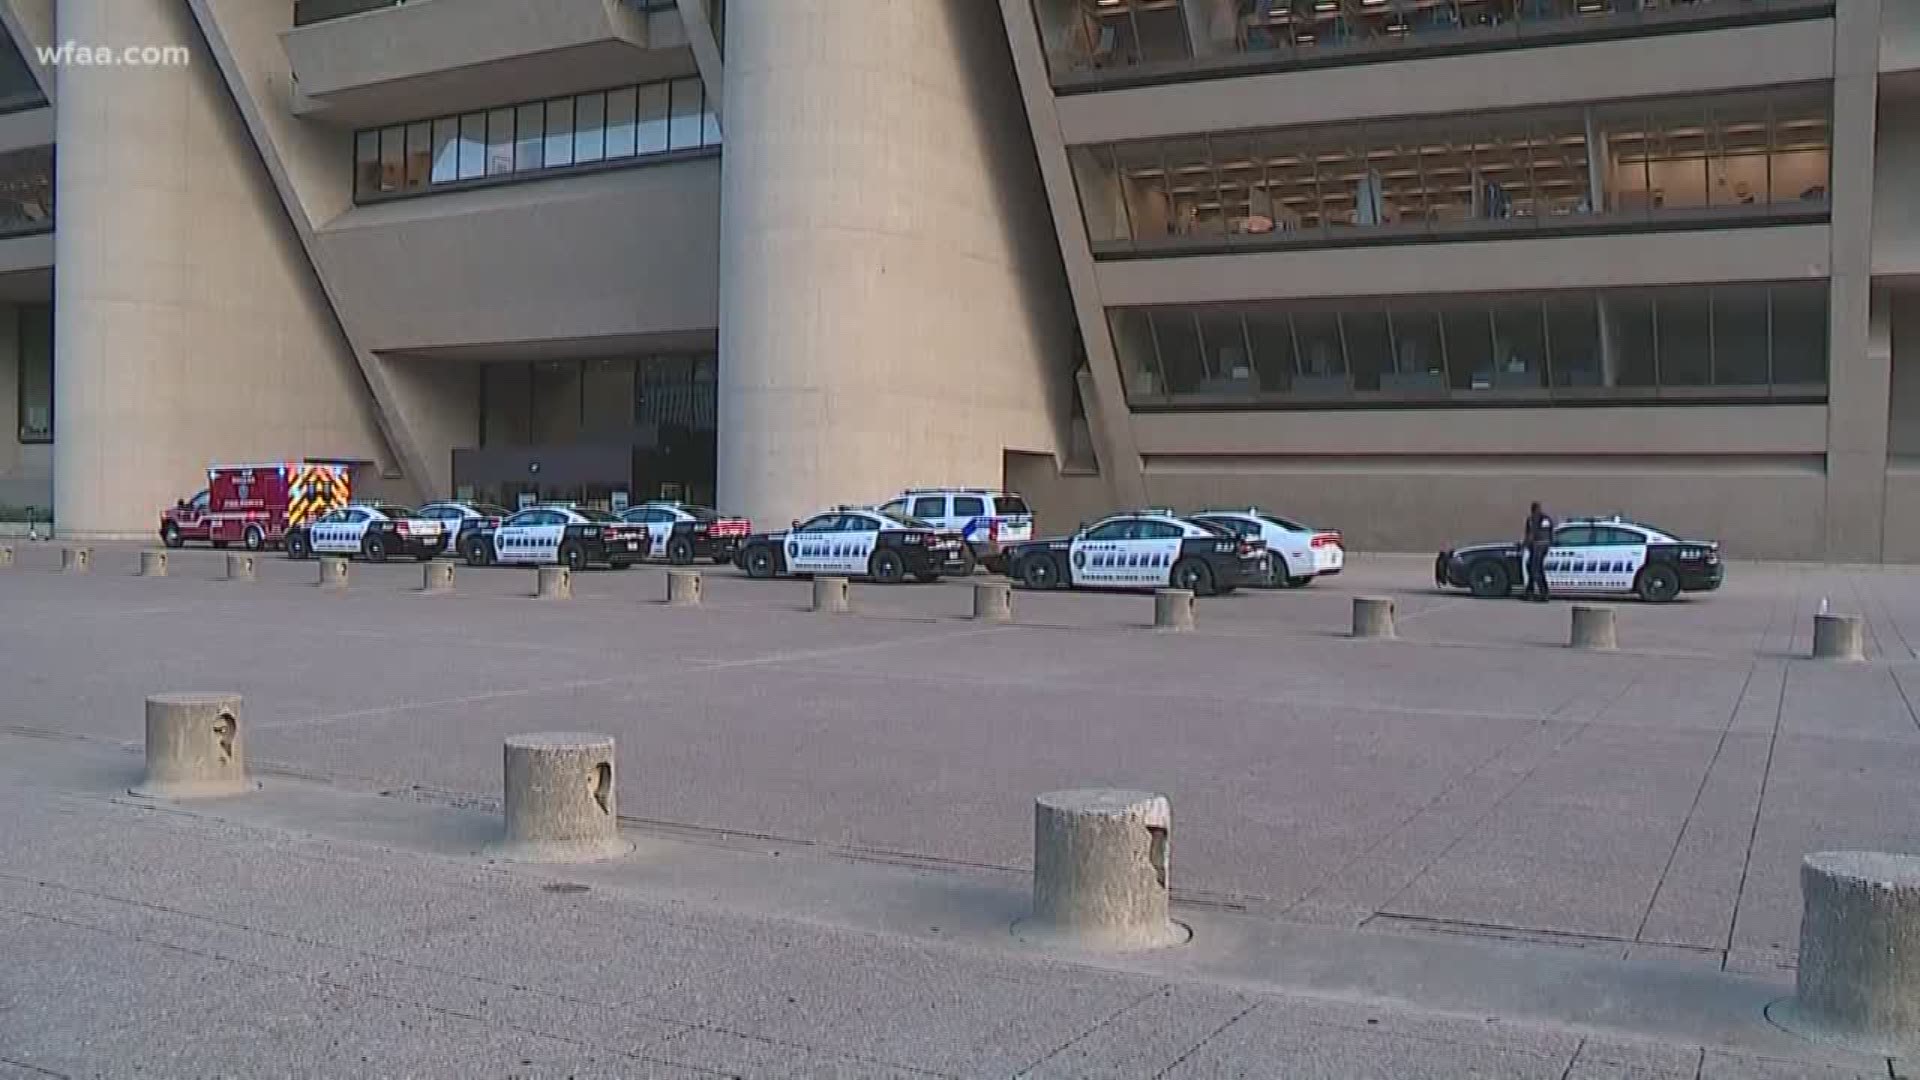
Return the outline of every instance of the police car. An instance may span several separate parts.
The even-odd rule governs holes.
[[[743,517],[723,515],[708,507],[672,501],[650,501],[630,508],[620,515],[623,521],[644,527],[648,538],[647,558],[662,559],[674,565],[688,565],[699,559],[709,559],[717,565],[732,562],[742,542],[752,532],[750,520]]]
[[[1684,592],[1718,589],[1726,574],[1716,542],[1685,540],[1653,527],[1615,516],[1566,520],[1556,530],[1543,568],[1551,591],[1635,595],[1647,602],[1667,602]],[[1525,580],[1524,551],[1520,542],[1473,545],[1439,553],[1434,572],[1439,586],[1469,589],[1477,597],[1503,597],[1523,588]]]
[[[598,564],[621,570],[645,557],[648,540],[645,527],[627,524],[609,512],[561,505],[537,505],[517,512],[495,526],[483,526],[465,533],[461,553],[470,565],[513,564],[560,564],[577,571]]]
[[[911,488],[878,508],[885,513],[908,516],[961,534],[968,547],[969,565],[960,574],[971,574],[975,560],[993,573],[1004,570],[1004,550],[1009,545],[1032,539],[1033,515],[1026,501],[1018,494],[987,488]]]
[[[1344,566],[1343,536],[1336,531],[1318,529],[1254,507],[1235,510],[1208,510],[1189,515],[1192,520],[1220,525],[1241,536],[1258,537],[1265,542],[1269,554],[1264,584],[1273,587],[1297,588],[1310,584],[1317,576],[1339,574]]]
[[[1012,545],[1007,550],[1007,574],[1028,588],[1041,589],[1062,587],[1135,589],[1165,587],[1188,589],[1199,595],[1224,594],[1264,578],[1265,543],[1259,539],[1238,535],[1222,526],[1178,517],[1169,511],[1157,510],[1115,514],[1067,536]]]
[[[476,530],[489,525],[496,526],[512,513],[508,509],[490,504],[459,501],[442,501],[421,506],[416,513],[418,517],[440,521],[450,537],[445,550],[456,553],[464,551],[463,539],[469,530]]]
[[[926,522],[862,507],[847,506],[820,513],[786,531],[749,535],[734,562],[752,578],[772,578],[782,573],[862,575],[878,583],[899,583],[909,576],[928,583],[945,574],[956,574],[969,565],[965,545],[957,533],[943,531]]]
[[[289,529],[284,540],[289,559],[305,559],[315,555],[358,555],[370,562],[382,562],[393,556],[409,556],[424,560],[440,555],[448,538],[441,522],[422,518],[410,509],[388,504],[362,504],[338,508],[320,517]]]

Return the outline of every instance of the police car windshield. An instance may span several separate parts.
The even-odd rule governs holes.
[[[621,519],[611,513],[601,510],[589,508],[575,508],[574,512],[586,520],[595,523],[607,523],[616,524],[621,523]]]

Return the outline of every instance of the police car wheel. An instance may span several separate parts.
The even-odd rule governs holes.
[[[888,584],[900,583],[906,575],[904,560],[894,551],[882,550],[874,553],[870,561],[869,570],[869,577],[877,583]]]
[[[1672,600],[1680,593],[1680,583],[1677,573],[1669,566],[1655,564],[1643,568],[1636,582],[1635,591],[1643,601],[1651,603],[1664,603]]]
[[[961,553],[960,565],[951,572],[953,576],[964,577],[971,577],[980,563],[971,548],[963,546]]]
[[[265,539],[264,532],[257,526],[249,526],[245,533],[243,542],[247,550],[256,552],[262,550],[265,545]]]
[[[179,548],[183,546],[184,542],[176,526],[170,522],[162,529],[161,538],[164,545],[169,548]]]
[[[1314,579],[1310,576],[1287,576],[1283,583],[1286,588],[1293,589],[1298,589],[1311,585]]]
[[[491,562],[490,555],[486,542],[484,538],[476,537],[467,544],[464,551],[465,559],[470,566],[479,567],[487,565]]]
[[[692,564],[696,558],[692,542],[684,537],[678,537],[669,542],[667,550],[667,559],[670,564],[682,566]]]
[[[1468,570],[1468,586],[1473,595],[1480,597],[1502,597],[1510,594],[1512,582],[1507,568],[1499,562],[1491,560],[1483,560],[1473,564]]]
[[[747,550],[742,558],[743,567],[750,578],[765,579],[774,577],[776,573],[776,564],[771,550],[764,546],[755,546]]]
[[[584,549],[576,543],[569,541],[561,546],[558,555],[559,562],[571,571],[579,571],[587,568],[587,559]]]
[[[363,543],[362,554],[367,561],[375,563],[385,562],[387,555],[387,550],[384,540],[376,535],[367,538]]]
[[[1211,569],[1201,560],[1188,558],[1176,563],[1170,576],[1170,583],[1173,588],[1189,590],[1197,596],[1211,595],[1214,591],[1214,583]]]
[[[1022,561],[1018,566],[1018,575],[1021,582],[1026,588],[1038,590],[1055,588],[1059,583],[1060,576],[1057,566],[1051,557],[1044,555],[1033,555]]]
[[[308,539],[304,533],[294,533],[287,538],[286,549],[289,558],[295,560],[306,560],[311,553]]]

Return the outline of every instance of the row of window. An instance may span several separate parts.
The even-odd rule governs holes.
[[[18,441],[22,443],[49,443],[53,438],[54,385],[53,380],[53,308],[49,305],[23,305],[17,309],[17,338],[20,362],[17,390]]]
[[[1830,0],[1088,0],[1035,0],[1035,14],[1055,82],[1067,85],[1198,70],[1284,67],[1290,63],[1361,61],[1421,53],[1536,45],[1574,38],[1683,29],[1702,22],[1817,14],[1832,8]]]
[[[481,446],[561,444],[584,441],[625,439],[638,427],[698,434],[710,438],[716,427],[716,357],[711,353],[483,365],[480,384]]]
[[[1479,117],[1447,117],[1205,135],[1072,148],[1074,171],[1091,239],[1100,253],[1217,244],[1338,243],[1349,237],[1465,233],[1661,220],[1701,214],[1778,219],[1781,215],[1820,214],[1828,209],[1832,99],[1824,87],[1580,107],[1530,109]]]
[[[659,155],[720,145],[719,120],[706,100],[701,79],[693,77],[580,94],[357,132],[355,198],[360,201],[567,169],[634,162]]]
[[[1828,350],[1827,285],[1823,282],[1550,292],[1516,297],[1428,297],[1113,309],[1109,316],[1129,399],[1136,404],[1380,400],[1551,400],[1746,397],[1810,398],[1825,394]]]

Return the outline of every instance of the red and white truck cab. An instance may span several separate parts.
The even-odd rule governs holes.
[[[351,470],[345,465],[319,462],[284,462],[263,464],[211,466],[207,472],[208,488],[161,513],[159,536],[168,547],[179,547],[190,541],[206,541],[219,548],[238,543],[253,551],[281,545],[288,528],[347,504],[351,491]]]

